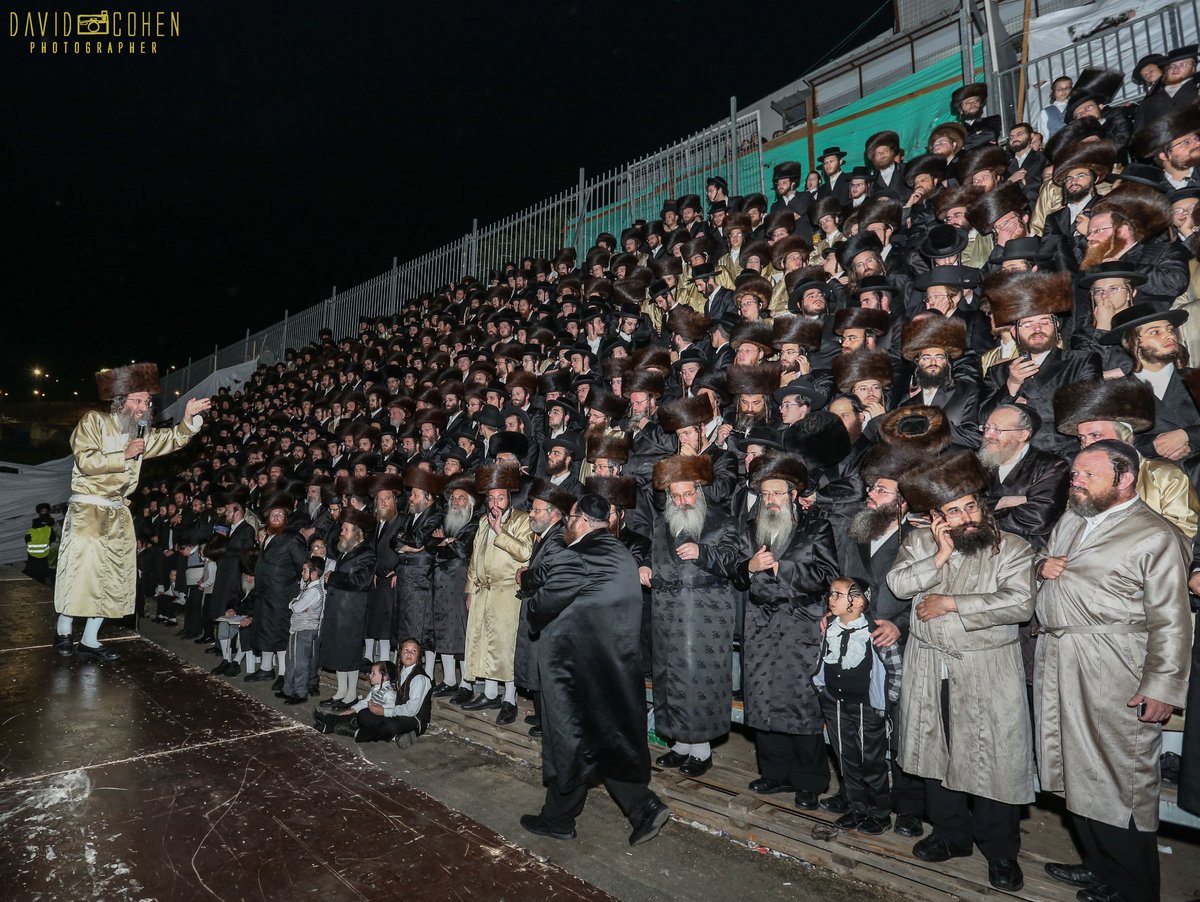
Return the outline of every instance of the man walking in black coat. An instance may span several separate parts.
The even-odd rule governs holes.
[[[564,539],[567,546],[529,606],[530,627],[540,631],[538,659],[543,700],[543,778],[547,796],[540,814],[521,816],[521,827],[533,833],[564,840],[576,838],[575,820],[583,810],[589,785],[600,780],[631,822],[630,846],[653,839],[670,816],[667,808],[649,788],[650,764],[647,744],[644,688],[639,663],[642,600],[637,564],[628,549],[609,532],[610,503],[597,494],[586,494],[572,507]]]

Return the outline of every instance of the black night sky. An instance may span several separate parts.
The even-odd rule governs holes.
[[[745,5],[697,0],[624,5],[568,3],[284,3],[121,4],[121,9],[180,11],[180,37],[160,39],[156,56],[30,55],[28,38],[11,36],[10,12],[61,10],[65,5],[20,3],[7,7],[0,50],[6,132],[1,145],[5,309],[0,384],[13,397],[31,397],[35,366],[51,371],[50,398],[94,397],[93,370],[142,358],[176,366],[326,297],[332,285],[349,287],[467,232],[475,216],[483,225],[574,184],[579,165],[597,172],[655,149],[726,116],[731,93],[747,104],[796,78],[866,20],[851,46],[891,26],[891,8],[869,0],[810,6],[777,0]],[[99,4],[70,7],[81,13],[100,10]]]

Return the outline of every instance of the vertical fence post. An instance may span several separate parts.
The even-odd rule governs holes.
[[[218,361],[219,345],[214,344],[214,349],[212,357],[212,362],[211,373],[215,373],[218,368]]]
[[[190,389],[192,386],[191,377],[192,359],[190,356],[188,359],[185,378],[186,388]]]
[[[282,332],[278,354],[278,359],[282,360],[285,356],[284,352],[286,348],[288,340],[288,327],[289,311],[285,309],[284,317],[282,327]]]
[[[472,219],[472,228],[467,249],[467,266],[464,271],[463,275],[471,275],[477,278],[480,276],[479,268],[480,264],[479,253],[479,226],[477,217]]]
[[[389,314],[394,314],[398,312],[399,277],[398,266],[398,257],[393,257],[392,269],[391,269],[389,285]]]
[[[577,213],[574,245],[577,258],[581,258],[584,250],[582,245],[583,237],[583,222],[586,212],[585,185],[585,169],[580,166],[577,193]]]
[[[959,36],[960,40],[963,84],[971,84],[974,80],[974,56],[973,51],[972,28],[968,2],[963,2],[960,7],[959,16]]]
[[[730,96],[730,103],[729,130],[730,136],[730,149],[729,153],[730,165],[730,178],[728,179],[731,195],[739,195],[738,154],[737,102],[736,96]]]
[[[250,331],[248,327],[245,334],[243,352],[243,358],[242,362],[248,362],[250,358],[249,355],[249,341]]]

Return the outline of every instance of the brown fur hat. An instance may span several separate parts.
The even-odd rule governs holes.
[[[951,359],[957,359],[964,354],[966,346],[966,321],[958,317],[949,317],[933,312],[926,315],[919,315],[905,323],[902,333],[902,356],[911,362],[926,348],[933,347],[943,348]]]
[[[714,479],[713,459],[707,453],[693,456],[676,455],[657,460],[653,470],[653,485],[655,489],[666,491],[672,483],[687,482],[699,483],[704,486],[711,485]]]
[[[744,213],[731,213],[726,217],[725,224],[725,234],[728,235],[733,229],[741,230],[745,240],[749,240],[753,227],[749,215]]]
[[[616,420],[625,415],[628,405],[627,399],[599,388],[594,387],[588,394],[585,406],[591,409],[599,410],[611,420]]]
[[[882,445],[906,448],[925,457],[939,454],[949,446],[951,439],[950,426],[943,409],[935,406],[914,405],[901,407],[887,414],[879,422],[879,438]]]
[[[95,375],[99,398],[105,402],[134,393],[147,392],[152,395],[157,394],[160,389],[157,363],[136,363],[125,366],[98,371]]]
[[[458,490],[464,491],[473,498],[477,497],[475,476],[472,472],[455,476],[445,483],[442,493],[448,500],[453,492]]]
[[[351,507],[347,507],[342,510],[341,523],[350,523],[358,528],[364,536],[363,542],[369,542],[373,540],[376,523],[374,515],[368,511],[358,509]]]
[[[949,210],[958,207],[970,208],[983,194],[983,190],[968,184],[954,187],[948,187],[933,196],[932,201],[935,213],[939,220]]]
[[[630,370],[625,373],[622,384],[622,396],[628,398],[633,392],[644,392],[656,398],[661,398],[665,390],[665,377],[656,370]]]
[[[398,501],[407,495],[405,489],[408,482],[396,474],[384,473],[369,478],[368,494],[373,497],[382,491],[391,491]]]
[[[750,481],[756,492],[761,483],[770,479],[782,480],[799,493],[804,494],[807,488],[808,477],[807,468],[802,458],[794,454],[777,453],[764,456],[760,465],[756,469]]]
[[[930,132],[927,143],[927,150],[931,150],[934,143],[941,137],[946,137],[957,143],[959,152],[965,146],[968,138],[966,130],[960,123],[951,121],[937,125]]]
[[[801,315],[791,317],[779,317],[773,321],[773,347],[777,352],[784,344],[796,344],[811,353],[819,350],[822,341],[823,331],[823,323]]]
[[[969,184],[972,177],[975,173],[992,169],[999,179],[1006,172],[1008,164],[1008,155],[1005,149],[996,145],[985,145],[961,154],[956,167],[958,181],[963,184]]]
[[[572,374],[570,370],[563,369],[545,373],[538,377],[538,385],[539,393],[544,395],[552,393],[570,394],[572,386]]]
[[[617,461],[623,464],[627,462],[629,457],[631,442],[628,436],[624,434],[606,434],[591,443],[587,451],[586,459],[593,463],[598,459]],[[660,412],[660,426],[661,424],[661,410]]]
[[[448,420],[448,414],[443,409],[431,407],[418,411],[413,418],[414,425],[419,426],[426,423],[430,423],[434,425],[440,433],[445,430]]]
[[[902,204],[897,200],[887,196],[882,195],[867,199],[859,209],[859,221],[862,227],[866,227],[873,223],[884,223],[891,226],[894,230],[900,227],[902,215]]]
[[[538,378],[536,374],[525,370],[519,370],[509,374],[506,381],[505,386],[510,394],[514,388],[523,388],[531,398],[537,391],[538,385]]]
[[[1104,212],[1109,212],[1128,221],[1137,241],[1142,242],[1153,238],[1165,232],[1170,221],[1171,204],[1167,195],[1148,186],[1124,181],[1093,205],[1091,216]]]
[[[784,262],[789,254],[796,252],[800,253],[805,262],[813,250],[811,244],[800,235],[792,234],[775,243],[771,249],[771,262],[775,269],[782,271],[784,267]]]
[[[1117,421],[1127,423],[1135,433],[1145,432],[1153,426],[1155,419],[1155,396],[1149,384],[1133,378],[1103,379],[1064,384],[1055,391],[1053,402],[1057,431],[1069,435],[1077,435],[1079,423],[1097,421]]]
[[[896,131],[888,130],[883,130],[870,135],[867,140],[865,146],[865,155],[868,159],[871,158],[875,149],[880,146],[886,146],[892,148],[894,152],[900,153],[902,147],[900,137]]]
[[[627,357],[606,357],[601,361],[600,368],[601,378],[606,382],[610,382],[615,379],[622,379],[622,386],[626,374],[630,371],[631,363]]]
[[[690,342],[698,342],[707,336],[710,323],[707,317],[685,305],[681,304],[669,312],[666,318],[666,327],[673,333]]]
[[[410,466],[405,471],[402,483],[405,487],[418,489],[424,491],[433,497],[437,497],[444,488],[446,480],[443,476],[417,466]]]
[[[772,395],[780,386],[781,366],[777,363],[764,363],[755,365],[731,365],[727,371],[728,389],[731,395],[753,394]]]
[[[867,488],[873,485],[881,478],[890,479],[898,483],[902,475],[921,463],[926,457],[902,445],[898,446],[879,444],[870,450],[863,459],[860,469],[862,479]]]
[[[872,351],[861,350],[850,354],[841,354],[834,358],[832,368],[833,380],[839,391],[850,392],[855,384],[862,381],[873,380],[879,381],[885,389],[890,386],[893,378],[892,368],[888,353],[882,350]]]
[[[820,219],[830,215],[840,224],[843,219],[843,211],[839,200],[833,196],[826,196],[819,199],[809,207],[808,215],[810,222],[814,227],[818,227]]]
[[[510,465],[492,465],[478,467],[475,472],[475,490],[477,494],[482,495],[491,490],[506,490],[511,492],[520,490],[522,483],[519,467]]]
[[[631,355],[632,364],[634,369],[657,369],[665,375],[671,372],[671,365],[670,352],[667,348],[653,347],[645,347]]]
[[[750,295],[758,299],[762,310],[768,310],[772,296],[772,285],[767,279],[752,274],[739,284],[735,290],[735,302],[745,295]]]
[[[1031,272],[1008,272],[1000,271],[989,275],[984,284],[984,291],[988,300],[992,317],[996,326],[1013,325],[1023,318],[1044,315],[1055,315],[1070,312],[1074,307],[1071,273],[1067,272],[1053,273]]]
[[[900,481],[900,490],[912,510],[919,512],[927,512],[965,496],[979,493],[986,485],[986,476],[975,454],[965,449],[930,460],[926,460],[904,474]]]
[[[1156,158],[1159,153],[1166,152],[1167,146],[1182,137],[1200,131],[1200,111],[1194,106],[1189,105],[1166,115],[1157,117],[1144,125],[1134,134],[1131,148],[1135,157],[1142,159]]]
[[[658,423],[665,433],[672,434],[692,426],[702,426],[713,419],[712,405],[707,397],[696,396],[687,398],[681,398],[663,405],[658,411]]]
[[[978,232],[985,235],[990,233],[996,221],[1011,212],[1015,212],[1018,216],[1030,213],[1029,202],[1019,185],[1007,182],[982,195],[967,209],[967,218],[969,223]]]
[[[769,356],[774,353],[773,327],[771,321],[760,321],[742,322],[735,327],[730,338],[730,343],[735,351],[741,345],[747,343],[755,344],[764,350],[765,354]]]
[[[878,336],[889,334],[891,326],[891,316],[887,311],[857,307],[840,309],[835,315],[833,332],[838,335],[843,335],[847,329],[864,329]]]
[[[615,507],[627,510],[636,506],[637,502],[637,491],[636,480],[632,477],[603,477],[593,476],[586,481],[585,486],[587,492],[599,495]]]
[[[1090,169],[1097,180],[1104,178],[1110,174],[1118,159],[1119,154],[1116,145],[1109,141],[1077,141],[1066,145],[1059,151],[1053,162],[1054,170],[1052,181],[1061,187],[1067,175],[1073,170],[1081,168]]]
[[[538,478],[533,480],[527,496],[529,500],[540,500],[558,509],[564,518],[568,515],[577,498],[575,493],[561,488],[546,480]]]

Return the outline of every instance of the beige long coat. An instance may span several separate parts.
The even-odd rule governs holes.
[[[514,680],[516,642],[521,603],[517,593],[516,572],[530,559],[534,539],[527,513],[511,509],[502,520],[499,534],[491,530],[485,516],[477,530],[467,575],[466,589],[471,595],[466,631],[465,672],[473,679]]]
[[[1064,794],[1069,811],[1112,826],[1127,827],[1132,816],[1137,830],[1154,831],[1158,826],[1161,726],[1142,723],[1127,702],[1137,693],[1180,707],[1186,702],[1192,632],[1187,590],[1190,550],[1179,532],[1138,498],[1130,508],[1111,514],[1076,548],[1086,521],[1073,511],[1067,511],[1052,532],[1045,555],[1069,557],[1065,572],[1056,579],[1042,582],[1037,599],[1039,629],[1034,676],[1038,766],[1042,790]]]
[[[956,552],[940,572],[934,565],[936,543],[929,528],[916,529],[905,539],[886,581],[896,596],[919,603],[927,593],[953,595],[958,610],[922,623],[913,612],[905,656],[900,711],[899,761],[906,773],[941,780],[946,788],[1011,804],[1025,804],[1033,801],[1032,737],[1018,633],[1018,625],[1030,619],[1034,610],[1033,550],[1024,539],[1003,531],[999,552],[968,557]],[[949,745],[945,738],[940,699],[943,665],[948,673],[951,718]]]
[[[199,429],[199,416],[169,429],[151,429],[146,434],[143,458],[125,461],[124,454],[130,438],[118,430],[113,415],[94,411],[84,414],[69,438],[74,457],[72,476],[72,496],[64,520],[55,588],[55,608],[58,613],[72,616],[121,618],[134,612],[136,577],[136,541],[132,518],[125,499],[135,492],[143,459],[173,452],[186,444]],[[91,500],[78,500],[76,496],[92,496]]]

